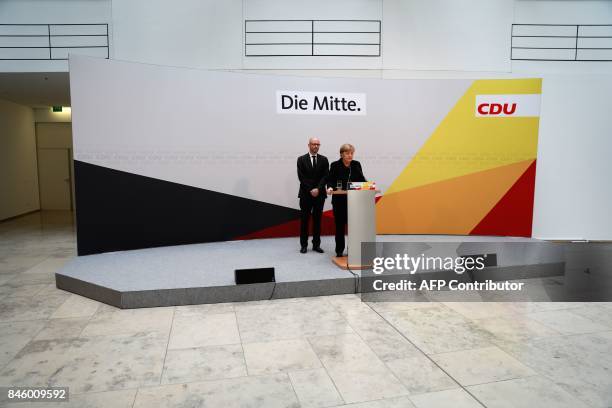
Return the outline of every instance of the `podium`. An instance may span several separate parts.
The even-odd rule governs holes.
[[[337,190],[332,192],[332,195],[347,195],[348,224],[348,257],[333,257],[332,260],[336,265],[343,269],[360,270],[368,267],[371,265],[362,265],[361,254],[361,242],[374,242],[376,239],[375,196],[380,190]]]

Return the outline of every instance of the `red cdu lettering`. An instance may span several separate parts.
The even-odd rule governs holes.
[[[477,109],[479,114],[483,115],[487,115],[489,111],[484,109],[488,108],[489,104],[485,103],[483,103],[479,105]]]
[[[497,115],[501,113],[502,111],[502,105],[497,103],[492,103],[494,104],[490,104],[489,114],[492,115]]]
[[[509,115],[513,115],[516,111],[517,103],[510,103],[512,104],[506,103],[501,104],[499,103],[482,103],[478,105],[477,110],[480,115],[495,116],[502,114]]]
[[[503,107],[503,110],[504,114],[509,115],[513,114],[516,110],[516,103],[512,103],[510,107],[509,108],[507,103],[505,103]]]

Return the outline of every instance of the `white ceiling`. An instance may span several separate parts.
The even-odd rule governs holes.
[[[0,99],[8,100],[20,104],[32,107],[46,107],[55,105],[70,106],[70,98],[69,75],[67,72],[54,72],[50,73],[0,73]]]

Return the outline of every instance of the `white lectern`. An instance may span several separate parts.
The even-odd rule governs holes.
[[[375,196],[380,190],[337,190],[331,194],[348,195],[347,201],[348,211],[348,257],[336,257],[332,258],[333,262],[340,267],[344,269],[362,269],[370,265],[362,265],[361,252],[361,242],[376,242]]]

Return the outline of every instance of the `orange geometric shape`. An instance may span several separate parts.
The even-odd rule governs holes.
[[[535,184],[536,166],[535,160],[519,179],[493,208],[478,224],[470,233],[472,235],[499,235],[500,230],[504,232],[504,235],[515,236],[531,237],[532,231],[533,207],[533,200]]]
[[[376,204],[377,234],[454,234],[467,235],[484,217],[535,160],[531,159],[425,185],[386,195]]]

